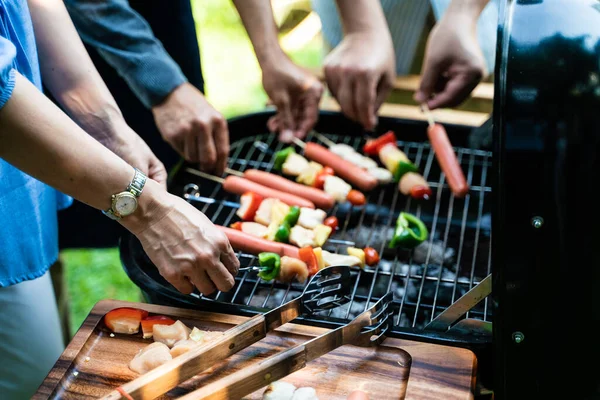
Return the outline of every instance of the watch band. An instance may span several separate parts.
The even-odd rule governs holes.
[[[131,182],[124,191],[132,193],[137,199],[142,194],[147,178],[138,168],[134,168],[135,173],[133,178]],[[117,213],[112,207],[112,202],[116,195],[111,195],[111,208],[101,212],[109,218],[115,220],[119,220],[123,217]]]

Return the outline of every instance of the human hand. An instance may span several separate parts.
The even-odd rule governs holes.
[[[115,124],[115,133],[108,147],[129,164],[145,173],[150,178],[157,182],[165,189],[168,175],[162,162],[154,154],[143,139],[130,128],[124,120]]]
[[[185,294],[191,293],[195,286],[203,295],[209,295],[216,290],[227,291],[233,288],[240,264],[225,234],[216,228],[206,216],[184,200],[170,194],[148,181],[139,200],[139,206],[135,213],[119,221],[139,239],[147,255],[158,269],[161,275],[178,290]]]
[[[163,138],[167,142],[183,157],[189,162],[199,163],[201,169],[207,172],[213,172],[218,175],[222,175],[226,168],[229,151],[229,134],[226,121],[222,115],[210,105],[201,92],[189,83],[184,83],[178,87],[160,104],[151,108],[157,126]]]
[[[356,32],[347,34],[342,41],[324,60],[326,82],[329,89],[340,105],[342,111],[347,117],[362,124],[366,130],[373,130],[377,124],[377,112],[387,97],[391,90],[395,76],[395,61],[393,48],[389,34],[377,34],[373,32]]]
[[[422,71],[422,78],[419,90],[415,93],[414,100],[420,103],[426,103],[430,109],[457,106],[465,100],[479,83],[486,72],[485,59],[478,42],[476,31],[476,20],[470,17],[452,14],[448,14],[433,28],[428,39]]]
[[[286,143],[291,142],[294,137],[303,139],[316,123],[318,118],[318,109],[320,100],[323,93],[323,86],[315,76],[294,64],[287,56],[283,55],[275,61],[262,67],[262,80],[264,89],[277,109],[277,114],[268,121],[268,128],[273,132],[280,132],[279,140]]]

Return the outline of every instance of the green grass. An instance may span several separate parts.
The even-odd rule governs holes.
[[[266,105],[267,96],[261,86],[261,73],[250,42],[236,11],[230,0],[192,0],[201,52],[203,74],[205,78],[207,98],[213,105],[228,118],[238,115],[260,110]],[[70,305],[71,334],[75,333],[95,303],[103,299],[113,299],[133,301],[142,301],[140,289],[128,279],[120,263],[118,249],[64,250],[61,255],[65,266],[65,275]],[[291,59],[306,67],[320,66],[322,49],[320,40],[313,40],[304,48],[290,55]]]

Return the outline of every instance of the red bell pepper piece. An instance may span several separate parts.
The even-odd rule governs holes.
[[[331,167],[325,166],[317,173],[313,186],[319,189],[323,189],[324,188],[325,178],[328,176],[334,176],[335,174],[334,170]]]
[[[242,230],[242,222],[238,221],[230,225],[231,228],[237,230]]]
[[[367,141],[363,147],[363,154],[377,156],[381,148],[387,144],[396,144],[397,140],[395,135],[393,131],[389,131],[381,136],[375,139],[371,139]]]
[[[263,199],[260,195],[252,192],[246,192],[241,196],[240,201],[240,207],[236,213],[242,220],[247,221],[252,221],[254,217],[256,212],[260,205]]]
[[[146,318],[142,319],[141,323],[143,335],[143,338],[152,338],[153,334],[153,325],[173,325],[176,321],[170,318],[163,315],[157,315],[155,316],[150,316]]]
[[[312,247],[306,246],[298,250],[298,256],[300,260],[304,262],[307,266],[308,271],[310,276],[315,275],[318,271],[318,262],[315,254]]]
[[[139,327],[142,320],[148,316],[148,312],[147,311],[135,308],[124,307],[122,308],[117,308],[110,311],[104,316],[104,321],[106,325],[111,331],[115,333],[134,334],[139,332]]]

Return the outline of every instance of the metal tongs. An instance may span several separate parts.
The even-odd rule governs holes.
[[[350,268],[346,266],[332,266],[323,269],[313,276],[300,296],[266,313],[256,315],[247,321],[228,330],[220,337],[206,344],[200,344],[187,352],[148,372],[122,386],[108,394],[102,399],[153,399],[167,392],[181,383],[211,367],[218,362],[265,338],[268,333],[304,314],[310,314],[338,307],[350,301],[350,294],[352,289]]]
[[[179,400],[215,400],[219,399],[238,400],[275,381],[305,367],[307,363],[344,345],[351,344],[362,346],[375,346],[381,343],[392,326],[392,306],[393,294],[390,292],[348,324],[319,336],[305,343],[279,353],[198,389],[178,399]]]

